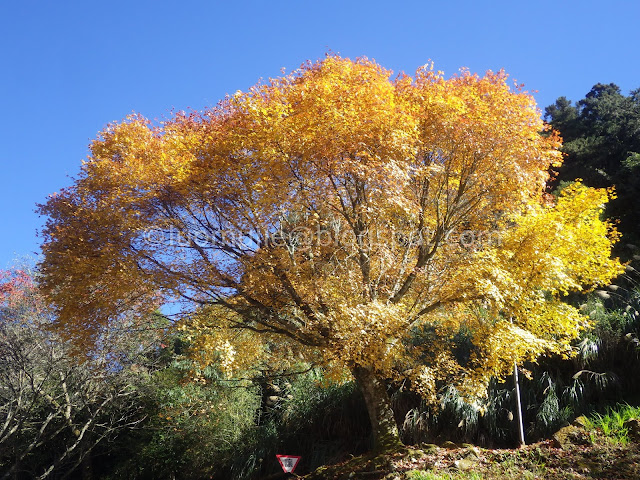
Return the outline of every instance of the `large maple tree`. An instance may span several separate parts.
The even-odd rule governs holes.
[[[58,309],[59,322],[76,340],[89,342],[101,326],[129,310],[148,311],[169,300],[180,302],[193,327],[201,329],[201,352],[214,352],[224,368],[254,362],[256,351],[286,358],[303,358],[351,373],[363,392],[377,445],[384,448],[400,443],[384,381],[394,375],[410,377],[416,389],[433,396],[438,379],[453,379],[470,392],[480,389],[491,375],[505,375],[516,361],[534,359],[543,352],[569,353],[570,342],[588,322],[575,309],[559,300],[566,293],[609,281],[621,268],[609,255],[615,232],[599,216],[610,192],[573,185],[557,200],[543,194],[549,166],[560,163],[559,138],[544,126],[531,95],[509,85],[504,72],[476,76],[466,71],[447,79],[427,65],[413,76],[391,74],[373,61],[330,56],[287,75],[224,98],[217,107],[200,113],[179,114],[158,125],[136,115],[106,128],[91,146],[91,155],[73,186],[51,197],[40,211],[48,216],[41,268],[46,289]],[[464,363],[456,360],[443,339],[451,338],[463,325],[475,347]],[[416,342],[416,332],[432,329],[438,341]]]

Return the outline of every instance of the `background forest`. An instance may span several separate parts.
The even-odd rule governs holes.
[[[34,283],[37,273],[25,265],[0,276],[0,478],[70,478],[227,479],[258,478],[277,472],[276,453],[302,455],[299,474],[371,448],[372,437],[363,398],[352,382],[328,380],[316,366],[303,362],[286,368],[266,363],[228,379],[221,364],[202,368],[191,356],[193,345],[188,327],[177,329],[159,314],[143,325],[124,318],[119,327],[102,333],[89,359],[79,361],[70,344],[50,327],[54,319]],[[609,204],[605,215],[617,222],[622,236],[615,253],[627,264],[626,270],[610,287],[584,295],[574,294],[563,299],[591,317],[595,325],[574,344],[579,354],[573,358],[547,357],[524,367],[530,373],[521,380],[525,429],[528,442],[545,438],[580,414],[602,410],[618,402],[638,402],[640,381],[636,373],[640,365],[640,277],[635,269],[640,263],[640,210],[635,199],[640,192],[640,90],[625,96],[615,84],[596,84],[583,100],[573,103],[563,96],[545,110],[545,119],[563,136],[566,159],[548,189],[556,193],[578,177],[591,187],[615,187],[618,197]],[[482,408],[468,403],[450,385],[438,384],[438,406],[429,406],[403,383],[389,382],[387,386],[404,443],[455,441],[495,447],[517,444],[513,380],[491,382],[488,399]],[[468,337],[462,329],[454,339],[460,359],[468,355]],[[415,343],[422,342],[437,332],[416,332]]]

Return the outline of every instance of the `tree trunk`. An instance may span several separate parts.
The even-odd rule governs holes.
[[[391,450],[402,446],[397,425],[393,413],[390,400],[384,382],[371,370],[364,367],[357,366],[352,369],[352,373],[357,383],[363,394],[372,427],[374,439],[374,449],[381,451]]]

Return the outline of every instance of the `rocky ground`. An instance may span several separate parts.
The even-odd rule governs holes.
[[[561,430],[550,440],[515,449],[484,449],[469,445],[455,445],[449,442],[439,446],[430,444],[406,448],[391,454],[377,456],[372,454],[352,458],[335,465],[323,467],[301,478],[308,480],[346,480],[350,479],[385,480],[419,480],[542,479],[546,480],[575,479],[598,479],[635,480],[640,479],[640,445],[637,438],[625,444],[615,442],[597,432],[588,432],[579,425],[574,424]]]

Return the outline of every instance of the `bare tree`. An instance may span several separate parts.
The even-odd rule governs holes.
[[[97,446],[140,423],[144,418],[139,385],[143,378],[140,369],[135,370],[132,358],[125,362],[125,351],[141,350],[149,338],[139,337],[132,344],[130,336],[104,332],[102,347],[93,351],[90,356],[81,358],[72,354],[70,346],[49,328],[54,320],[30,279],[21,282],[14,273],[9,280],[0,284],[0,293],[5,294],[0,299],[0,479],[29,477],[43,479],[53,476],[64,478],[82,465],[83,478],[91,478],[91,453]]]

